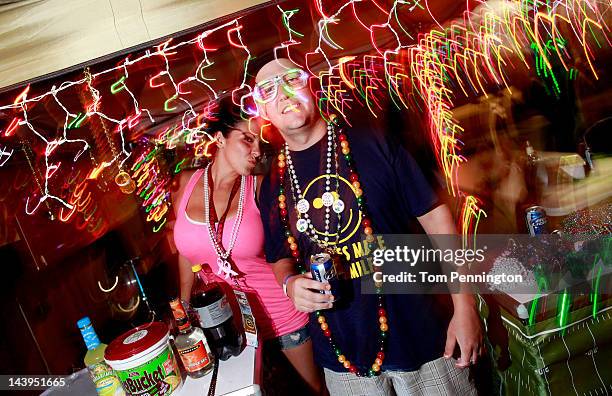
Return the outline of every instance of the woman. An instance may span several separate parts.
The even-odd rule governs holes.
[[[314,363],[311,341],[307,331],[308,316],[296,310],[291,301],[285,296],[264,256],[264,232],[256,199],[261,178],[250,176],[260,157],[259,136],[249,130],[249,122],[242,119],[230,97],[221,100],[217,110],[208,126],[216,141],[217,150],[211,163],[206,168],[182,173],[180,181],[180,187],[176,194],[176,223],[174,227],[174,238],[179,254],[179,274],[181,285],[181,298],[188,302],[193,281],[191,265],[208,263],[214,272],[219,272],[232,286],[236,280],[242,290],[255,297],[254,302],[249,299],[258,330],[264,340],[272,340],[279,345],[282,351],[314,393],[321,393],[322,385],[319,371]],[[226,264],[218,258],[225,252],[229,253]],[[224,273],[231,274],[232,279],[224,277]]]

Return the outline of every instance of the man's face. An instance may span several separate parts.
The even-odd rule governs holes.
[[[308,126],[316,120],[317,109],[307,83],[307,74],[288,59],[278,59],[268,63],[260,69],[256,77],[256,85],[263,91],[267,92],[272,97],[275,92],[277,94],[271,99],[258,102],[258,106],[263,117],[267,119],[284,134],[289,134]]]

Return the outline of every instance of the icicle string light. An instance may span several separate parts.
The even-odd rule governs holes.
[[[583,1],[569,0],[552,2],[525,0],[482,2],[474,10],[466,10],[459,18],[443,24],[432,12],[433,1],[395,1],[389,6],[381,2],[368,1],[369,11],[379,14],[377,23],[368,24],[359,11],[363,2],[355,0],[332,4],[334,11],[329,11],[321,0],[313,0],[315,47],[307,51],[303,67],[312,74],[309,84],[320,106],[321,114],[326,117],[333,112],[346,117],[354,102],[364,105],[376,117],[383,108],[383,99],[388,96],[396,107],[413,109],[426,114],[431,142],[446,182],[448,193],[462,198],[463,210],[460,225],[464,236],[475,232],[479,219],[484,215],[477,197],[463,194],[457,187],[458,168],[467,160],[461,155],[463,129],[453,117],[454,100],[459,96],[488,96],[490,91],[502,89],[512,92],[511,72],[523,68],[550,82],[551,93],[560,94],[559,69],[564,70],[572,80],[578,72],[585,78],[600,79],[596,64],[598,49],[610,45],[609,29],[603,16],[610,12],[610,3],[596,0]],[[129,161],[140,166],[132,175],[144,200],[143,207],[158,231],[164,222],[162,202],[168,203],[161,176],[150,158],[144,162],[134,159],[128,145],[127,131],[134,142],[143,132],[135,132],[144,120],[154,123],[176,114],[177,122],[157,134],[156,141],[171,149],[184,142],[194,146],[195,156],[207,157],[212,138],[205,131],[208,108],[195,105],[190,98],[195,83],[216,99],[220,89],[210,72],[216,65],[209,56],[224,45],[211,43],[209,37],[215,33],[225,35],[226,44],[242,53],[236,67],[243,70],[239,85],[231,90],[232,98],[250,118],[257,116],[256,108],[251,105],[252,88],[247,84],[252,53],[243,36],[248,34],[248,28],[239,17],[198,34],[189,40],[176,43],[170,38],[133,59],[127,58],[113,67],[93,73],[87,77],[53,86],[48,92],[32,95],[36,87],[26,87],[0,109],[5,114],[0,122],[0,167],[12,159],[11,140],[18,131],[45,145],[42,191],[37,204],[52,201],[72,210],[74,205],[50,189],[49,179],[57,178],[65,166],[52,158],[54,151],[64,144],[76,144],[80,148],[72,160],[77,163],[80,156],[91,149],[91,143],[82,139],[70,139],[70,131],[98,120],[109,125],[120,144],[113,157],[99,163],[87,176],[93,180],[116,164],[120,170]],[[156,107],[164,109],[159,115],[141,106],[131,87],[141,83],[129,74],[132,66],[151,62],[161,63],[161,68],[148,76],[147,87],[165,91],[165,100]],[[50,96],[65,113],[61,136],[50,138],[29,121],[28,108]],[[293,27],[292,21],[304,11],[275,7],[288,37],[274,51],[291,54],[291,47],[301,44],[304,33]],[[347,37],[338,33],[344,22],[350,22],[370,38],[370,51],[361,47],[361,54],[347,53],[342,43]],[[200,57],[191,75],[179,81],[170,61],[179,50],[193,48]],[[87,107],[76,112],[68,110],[57,95],[64,91],[75,88],[88,91],[93,99]],[[418,34],[409,31],[410,24],[402,22],[404,16],[415,11],[428,11],[431,17],[432,29]],[[102,103],[113,98],[127,98],[133,105],[120,119],[101,111]],[[109,77],[116,79],[103,89],[98,82]],[[313,70],[315,57],[322,59],[323,66]],[[576,55],[582,57],[584,67],[575,60]]]

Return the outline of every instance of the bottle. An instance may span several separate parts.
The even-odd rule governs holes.
[[[516,214],[517,216],[517,231],[520,233],[530,233],[529,222],[529,211],[538,205],[541,187],[538,173],[541,167],[539,165],[539,157],[537,152],[527,139],[525,142],[525,170],[524,168],[525,185],[527,193],[523,201],[518,206]]]
[[[100,342],[96,333],[93,328],[89,317],[84,317],[77,322],[77,326],[80,330],[85,343],[88,350],[84,358],[84,362],[88,369],[91,378],[96,388],[98,395],[103,396],[125,396],[125,393],[118,378],[111,367],[107,365],[104,359],[104,353],[107,345]]]
[[[526,152],[528,163],[531,165],[535,165],[538,159],[539,159],[535,150],[528,140],[526,142]]]
[[[209,345],[201,328],[192,327],[191,323],[179,298],[175,298],[170,303],[173,315],[178,329],[178,333],[175,339],[175,344],[182,362],[188,375],[193,378],[199,378],[209,373],[213,369],[214,357],[211,353]]]
[[[525,150],[526,158],[525,181],[527,189],[528,195],[527,199],[531,205],[535,205],[537,201],[538,187],[538,163],[539,159],[537,153],[533,147],[527,139]]]
[[[222,360],[226,360],[232,356],[238,356],[244,347],[245,336],[242,330],[238,330],[234,323],[232,310],[227,297],[220,285],[212,279],[212,275],[207,265],[208,272],[204,272],[201,265],[196,265],[191,268],[194,275],[194,283],[192,287],[191,304],[198,314],[201,326],[205,333],[217,357]]]

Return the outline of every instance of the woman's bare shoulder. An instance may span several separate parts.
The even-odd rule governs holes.
[[[180,185],[186,184],[191,178],[199,169],[193,168],[194,169],[190,169],[182,171],[181,171],[179,175],[178,174]]]
[[[190,169],[181,172],[181,173],[175,176],[175,180],[173,184],[173,188],[171,190],[171,198],[173,203],[176,208],[182,196],[189,181],[192,177],[199,169]]]

